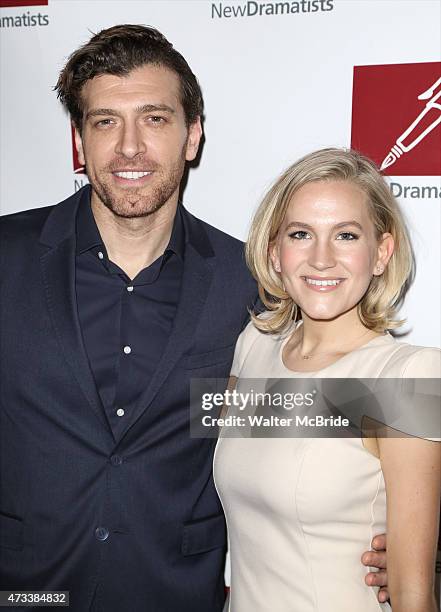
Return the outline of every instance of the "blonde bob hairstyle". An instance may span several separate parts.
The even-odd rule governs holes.
[[[361,322],[369,329],[380,332],[400,326],[405,320],[396,320],[396,311],[413,279],[415,267],[413,253],[404,219],[396,201],[383,177],[372,161],[353,150],[326,148],[307,155],[288,168],[276,181],[266,194],[253,219],[246,247],[247,264],[258,284],[260,297],[268,313],[262,318],[251,312],[252,320],[257,328],[267,333],[280,333],[286,330],[293,320],[298,320],[301,316],[298,306],[284,289],[280,274],[274,270],[269,252],[278,235],[293,194],[306,184],[319,181],[350,181],[364,192],[378,239],[386,232],[393,236],[395,248],[383,274],[379,276],[373,276],[368,289],[358,305],[358,312]]]

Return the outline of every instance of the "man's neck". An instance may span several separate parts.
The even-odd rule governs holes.
[[[169,201],[154,213],[146,217],[130,218],[118,217],[103,204],[92,195],[91,206],[96,223],[110,260],[120,267],[128,275],[130,279],[134,279],[141,270],[148,266],[164,253],[170,239],[177,207],[177,201]]]

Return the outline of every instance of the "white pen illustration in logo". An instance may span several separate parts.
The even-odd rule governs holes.
[[[398,138],[388,154],[382,163],[381,170],[385,169],[392,165],[403,154],[411,150],[429,134],[434,129],[441,123],[441,76],[430,88],[418,96],[418,100],[428,100],[423,110],[413,122]],[[439,86],[439,91],[435,92]]]

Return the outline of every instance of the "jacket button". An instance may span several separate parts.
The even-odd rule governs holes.
[[[97,527],[95,530],[95,537],[100,541],[105,541],[109,536],[109,532],[107,528],[103,527]]]
[[[118,466],[122,464],[123,460],[121,456],[117,455],[113,455],[110,457],[110,461],[113,466]]]

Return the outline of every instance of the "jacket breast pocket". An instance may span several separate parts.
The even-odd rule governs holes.
[[[200,369],[232,361],[234,350],[234,344],[208,352],[185,355],[183,363],[185,369],[189,370],[196,369]]]
[[[9,548],[15,550],[21,550],[23,547],[23,521],[20,519],[0,512],[0,547]]]
[[[220,514],[186,523],[183,528],[182,545],[182,555],[187,556],[207,552],[214,549],[226,546],[226,528],[224,514]]]

